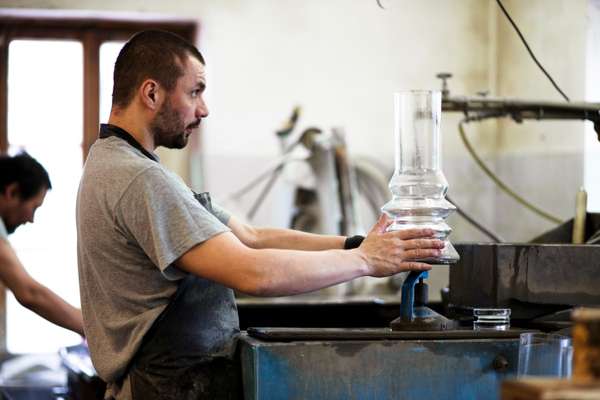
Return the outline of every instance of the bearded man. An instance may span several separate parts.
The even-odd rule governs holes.
[[[90,149],[80,184],[77,203],[78,259],[83,318],[93,363],[100,376],[108,383],[108,396],[118,399],[237,399],[242,397],[239,360],[234,357],[239,327],[234,290],[257,296],[281,296],[308,292],[363,276],[388,276],[406,270],[425,270],[431,266],[411,260],[438,256],[444,243],[435,239],[430,229],[385,233],[389,221],[382,217],[358,248],[350,249],[346,237],[317,235],[285,229],[257,228],[244,224],[211,201],[207,193],[196,194],[177,176],[163,167],[154,153],[156,147],[183,148],[208,112],[203,96],[207,80],[203,57],[197,49],[176,35],[160,31],[147,31],[136,34],[125,44],[115,63],[113,102],[108,124],[102,125],[99,138]]]

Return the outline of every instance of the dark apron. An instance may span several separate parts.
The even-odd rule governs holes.
[[[129,371],[129,376],[133,400],[173,399],[182,400],[211,399],[242,399],[242,391],[240,362],[235,350],[235,342],[239,333],[235,300],[231,290],[215,283],[195,276],[190,275],[183,279],[176,293],[165,310],[145,336],[142,344],[133,359]]]
[[[127,370],[133,400],[157,400],[242,399],[241,366],[236,350],[236,341],[239,334],[239,321],[233,290],[216,283],[190,274],[180,281],[178,288],[165,309],[160,315],[146,334],[139,349],[134,356]],[[152,160],[157,161],[153,154],[148,152],[127,132],[113,125],[101,125],[100,138],[116,136],[126,141]],[[212,209],[208,193],[194,194],[195,198],[212,214]]]

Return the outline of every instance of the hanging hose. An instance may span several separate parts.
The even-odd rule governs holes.
[[[464,212],[460,206],[452,199],[446,194],[446,199],[456,207],[456,212],[469,223],[478,230],[489,238],[496,243],[503,243],[504,241],[503,239],[479,223],[472,217],[468,214]]]
[[[464,119],[459,122],[458,127],[461,138],[467,150],[476,163],[489,178],[502,190],[508,195],[525,207],[536,214],[545,219],[558,224],[562,223],[562,220],[542,210],[529,202],[512,190],[491,171],[480,158],[476,153],[466,136],[463,124],[469,120]]]

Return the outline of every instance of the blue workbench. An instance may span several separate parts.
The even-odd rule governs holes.
[[[505,332],[489,338],[469,332],[444,339],[444,333],[431,333],[424,340],[415,332],[400,333],[385,329],[370,329],[366,330],[265,328],[242,336],[240,346],[246,400],[303,400],[316,399],[323,400],[344,399],[376,400],[387,399],[421,400],[425,399],[472,400],[498,399],[501,380],[516,374],[519,340],[517,331],[511,335]]]

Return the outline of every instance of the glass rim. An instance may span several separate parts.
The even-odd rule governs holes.
[[[511,315],[511,309],[509,308],[473,308],[473,315],[480,315],[480,313],[497,313],[501,315]]]
[[[534,339],[530,341],[533,343],[546,342],[550,341],[562,344],[571,344],[572,338],[568,336],[554,333],[538,332],[526,332],[519,334],[521,343],[528,338]]]

